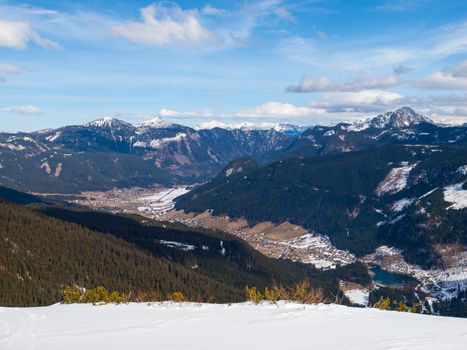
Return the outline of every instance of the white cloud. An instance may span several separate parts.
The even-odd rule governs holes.
[[[452,67],[446,69],[445,72],[451,75],[456,78],[467,78],[467,60],[466,60],[461,63]]]
[[[13,74],[21,73],[23,70],[22,68],[9,64],[2,62],[0,62],[0,73],[4,73]]]
[[[425,89],[442,90],[467,90],[467,59],[461,63],[452,67],[436,72],[431,75],[427,77],[416,80],[412,84],[416,87]]]
[[[281,0],[264,0],[250,1],[234,4],[232,11],[208,4],[199,8],[182,8],[172,1],[159,1],[140,9],[140,20],[125,20],[123,16],[113,16],[108,12],[95,12],[88,10],[79,10],[75,12],[57,11],[25,5],[20,6],[0,4],[0,16],[6,14],[10,21],[25,23],[29,29],[29,33],[25,38],[21,47],[25,47],[28,41],[32,41],[39,45],[53,47],[59,44],[45,38],[53,37],[64,41],[79,40],[87,43],[96,42],[108,45],[109,35],[115,38],[120,38],[132,43],[156,46],[170,46],[178,48],[205,47],[212,49],[223,49],[238,46],[251,45],[251,36],[259,27],[276,25],[278,16],[287,17],[287,12],[280,9]]]
[[[383,89],[401,85],[401,80],[397,74],[393,74],[377,77],[372,77],[364,73],[355,79],[342,82],[335,82],[330,80],[326,77],[315,78],[306,76],[302,78],[298,85],[291,85],[286,88],[286,92],[300,92],[305,93],[309,92],[330,91],[354,91],[370,89]]]
[[[162,108],[159,112],[160,117],[171,117],[175,118],[180,117],[212,117],[213,115],[212,111],[208,109],[189,111],[180,111]]]
[[[314,110],[308,107],[298,107],[294,105],[289,103],[273,102],[268,102],[258,106],[240,111],[235,114],[239,117],[258,118],[263,118],[267,117],[271,118],[280,117],[295,117],[308,116],[313,114]]]
[[[327,92],[320,95],[309,105],[312,107],[326,110],[329,113],[352,112],[357,112],[364,113],[384,111],[384,110],[395,105],[404,97],[398,93],[379,90],[364,90],[356,92]]]
[[[28,42],[31,38],[31,32],[29,24],[25,22],[12,22],[8,21],[0,20],[0,46],[3,47],[22,49],[26,47]]]
[[[113,26],[113,34],[138,44],[144,44],[157,46],[172,45],[195,46],[213,42],[214,37],[199,21],[196,11],[184,11],[175,5],[169,8],[161,5],[152,4],[140,10],[142,21],[136,22],[127,22],[119,24]]]
[[[442,89],[449,90],[463,90],[467,89],[467,78],[457,78],[449,74],[445,74],[444,72],[434,72],[431,76],[414,81],[413,85],[416,87],[425,89],[442,90]]]
[[[201,12],[206,15],[210,16],[221,17],[226,17],[230,15],[230,12],[224,9],[214,7],[209,4],[207,4],[202,10]]]
[[[31,105],[24,105],[22,106],[15,106],[0,108],[1,113],[2,112],[9,113],[23,115],[38,115],[42,114],[42,110],[39,108],[35,106]]]
[[[9,48],[22,49],[26,48],[28,43],[31,41],[35,43],[40,46],[47,47],[57,48],[58,44],[51,40],[42,37],[37,33],[31,29],[29,22],[19,21],[10,21],[0,20],[0,47],[5,47]]]
[[[366,90],[355,92],[329,92],[320,94],[317,98],[310,103],[310,107],[324,112],[320,114],[330,120],[344,120],[361,119],[362,117],[387,111],[396,109],[402,106],[409,106],[415,109],[422,114],[427,116],[434,120],[442,122],[459,123],[467,123],[467,94],[461,95],[452,94],[446,95],[435,95],[419,97],[417,96],[405,96],[398,93],[379,90]]]

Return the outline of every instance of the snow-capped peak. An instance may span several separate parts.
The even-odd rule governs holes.
[[[138,124],[137,127],[144,128],[158,129],[163,128],[168,128],[173,126],[176,125],[165,120],[160,117],[156,117],[151,119],[141,122],[143,123]]]
[[[241,129],[242,130],[270,130],[272,129],[278,132],[302,132],[309,127],[293,125],[295,124],[286,123],[252,122],[226,123],[213,120],[215,121],[206,122],[199,124],[195,129],[199,130],[208,129],[219,128],[229,130]]]
[[[121,120],[111,117],[106,117],[99,119],[89,122],[85,124],[84,125],[88,127],[110,127],[114,128],[117,127],[132,127],[132,125],[131,124]]]
[[[274,130],[278,131],[279,132],[302,132],[305,130],[309,128],[309,126],[301,126],[289,123],[278,123],[274,125]]]
[[[402,107],[394,111],[390,111],[362,121],[358,121],[349,126],[348,129],[350,131],[361,131],[371,127],[380,129],[383,128],[393,128],[397,129],[404,128],[422,123],[428,123],[435,124],[432,120],[419,114],[414,111],[409,107]]]

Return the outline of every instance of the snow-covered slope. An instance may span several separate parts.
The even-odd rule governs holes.
[[[250,122],[230,123],[226,123],[219,121],[214,120],[212,121],[202,123],[195,127],[196,130],[209,130],[215,128],[220,128],[228,130],[233,130],[237,129],[246,130],[268,130],[272,129],[276,131],[288,134],[292,133],[298,135],[308,128],[310,126],[302,126],[296,125],[289,123],[280,123],[258,122]]]
[[[81,350],[86,349],[162,349],[166,350],[211,349],[321,349],[373,349],[429,349],[444,350],[464,348],[467,341],[467,320],[432,316],[347,307],[334,305],[264,304],[259,306],[245,303],[232,305],[198,304],[142,304],[93,306],[89,305],[57,305],[40,308],[0,308],[0,348],[5,350],[28,349],[48,350],[53,349]]]
[[[390,111],[379,115],[375,117],[369,118],[363,121],[358,121],[349,126],[348,129],[350,131],[361,131],[371,127],[380,129],[385,128],[396,128],[394,129],[406,128],[412,125],[416,125],[422,123],[427,123],[431,124],[435,123],[432,120],[417,113],[408,107],[403,107],[394,111]]]

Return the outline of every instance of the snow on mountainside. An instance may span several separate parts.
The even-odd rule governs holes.
[[[446,208],[451,209],[457,210],[462,209],[467,207],[467,190],[462,190],[463,183],[459,183],[448,186],[444,188],[444,200],[452,204]]]
[[[299,134],[290,146],[286,148],[278,158],[285,158],[291,156],[311,156],[356,151],[372,147],[395,143],[416,144],[424,144],[428,145],[461,143],[467,141],[467,133],[464,127],[458,126],[443,126],[435,123],[430,119],[415,112],[408,107],[403,107],[396,110],[387,112],[361,121],[357,121],[351,124],[343,122],[333,126],[313,126]]]
[[[117,128],[126,127],[133,128],[133,125],[127,122],[111,117],[103,117],[105,118],[98,119],[84,124],[84,126],[89,127],[100,127]]]
[[[268,304],[255,305],[247,303],[228,305],[213,304],[171,303],[113,305],[93,306],[89,304],[73,305],[56,305],[38,308],[0,308],[0,347],[5,350],[22,349],[35,349],[39,350],[60,349],[76,350],[89,349],[169,349],[173,350],[202,349],[220,349],[233,350],[249,348],[273,349],[373,349],[377,350],[402,349],[451,350],[464,348],[467,341],[467,319],[461,319],[348,307],[336,305],[306,305],[280,302],[276,305]]]
[[[390,111],[379,115],[375,117],[369,118],[363,121],[359,121],[354,123],[348,127],[348,131],[356,131],[354,132],[362,131],[368,128],[376,128],[380,129],[385,128],[393,128],[397,129],[404,128],[422,123],[428,123],[433,124],[434,122],[432,120],[417,113],[408,107],[402,107],[394,111]]]
[[[251,123],[229,124],[214,122],[197,129],[169,122],[158,117],[135,125],[110,117],[95,120],[83,125],[72,125],[40,132],[9,134],[0,132],[0,150],[1,154],[0,183],[28,191],[48,191],[73,192],[87,190],[104,190],[116,186],[146,186],[152,184],[196,183],[212,178],[231,161],[248,155],[260,163],[288,158],[292,156],[306,157],[354,151],[394,143],[435,145],[442,144],[459,144],[467,140],[467,134],[463,127],[444,127],[420,122],[429,120],[407,108],[403,108],[372,118],[373,125],[389,125],[382,129],[370,127],[359,132],[350,131],[349,124],[341,123],[331,127],[317,126],[310,128],[284,123]],[[63,171],[59,177],[53,177],[43,164],[47,160],[51,168],[63,163]],[[112,176],[99,176],[104,169],[112,169]],[[394,129],[390,125],[411,125],[400,129]]]
[[[268,130],[272,129],[279,132],[294,132],[301,133],[309,127],[307,126],[300,126],[288,123],[270,123],[266,122],[258,123],[252,122],[230,123],[226,123],[213,120],[215,121],[205,122],[200,124],[195,127],[196,130],[208,130],[216,128],[220,128],[230,130],[236,129],[251,130]]]
[[[157,118],[150,119],[143,122],[137,125],[137,128],[140,129],[146,130],[147,129],[155,129],[170,128],[177,125],[163,119],[160,117],[155,117]]]
[[[407,181],[411,171],[414,169],[417,163],[410,165],[404,161],[401,167],[393,168],[386,176],[382,182],[378,186],[375,191],[375,192],[379,197],[386,193],[394,194],[399,192],[404,189],[407,185]]]

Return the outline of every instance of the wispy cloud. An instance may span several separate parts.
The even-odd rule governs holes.
[[[210,16],[221,17],[226,17],[230,15],[230,12],[224,9],[211,6],[210,4],[207,4],[202,10],[201,12],[206,15]]]
[[[157,46],[166,45],[196,46],[214,41],[214,35],[201,24],[196,11],[183,10],[176,5],[169,7],[164,7],[160,5],[152,4],[140,10],[141,16],[141,21],[133,22],[126,22],[114,25],[112,31],[115,36],[124,38],[132,42],[139,44],[144,44]]]
[[[25,105],[21,106],[12,106],[8,107],[0,108],[0,112],[9,113],[27,116],[28,115],[38,115],[42,114],[42,110],[39,108],[35,106],[31,105]]]
[[[251,35],[256,29],[265,26],[273,26],[280,22],[290,22],[295,18],[289,9],[283,6],[281,0],[260,0],[234,4],[228,10],[207,4],[203,7],[197,8],[182,7],[183,3],[160,1],[140,8],[140,20],[126,20],[119,16],[109,12],[97,12],[82,10],[71,12],[50,10],[26,5],[17,6],[0,4],[0,19],[7,13],[9,18],[8,28],[17,22],[18,26],[8,30],[15,32],[13,41],[9,36],[2,39],[1,33],[8,33],[0,25],[0,46],[5,45],[17,48],[25,48],[30,41],[45,47],[58,47],[57,41],[49,38],[58,38],[61,42],[77,40],[90,43],[96,41],[104,42],[110,38],[118,38],[134,44],[158,47],[189,48],[205,47],[219,49],[252,44]]]
[[[379,90],[361,90],[363,91],[349,92],[327,92],[320,95],[312,102],[310,104],[312,107],[326,110],[329,113],[352,112],[365,113],[383,111],[387,109],[387,107],[395,105],[403,96],[398,93]]]
[[[424,78],[418,79],[413,82],[413,86],[424,89],[441,90],[467,90],[467,59],[461,63],[452,67],[444,69],[445,70],[435,72],[429,76]]]
[[[29,42],[33,42],[40,46],[44,47],[48,47],[57,48],[59,44],[49,39],[47,39],[41,36],[36,32],[32,30],[30,25],[28,22],[20,21],[10,21],[0,20],[0,47],[12,48],[17,49],[22,49],[26,48]]]
[[[26,70],[24,69],[14,65],[9,64],[4,62],[0,62],[0,73],[7,74],[18,74],[24,71]],[[0,81],[1,83],[6,82],[6,79],[4,77],[0,76]]]
[[[159,115],[162,117],[173,118],[178,118],[182,117],[183,118],[190,117],[205,118],[207,117],[212,118],[214,115],[212,111],[213,110],[207,109],[198,110],[186,111],[182,111],[164,108],[159,111]]]
[[[240,117],[255,118],[266,118],[264,117],[273,118],[296,117],[310,116],[313,112],[312,108],[305,107],[298,107],[294,105],[289,103],[273,102],[268,102],[252,108],[239,111],[236,115]]]
[[[274,13],[279,19],[290,22],[295,22],[296,20],[295,16],[285,7],[283,6],[277,6],[273,11]]]
[[[25,70],[19,67],[4,62],[0,62],[0,73],[16,74],[20,73],[24,71]]]
[[[384,89],[394,87],[401,84],[401,80],[398,74],[390,74],[383,76],[374,77],[367,74],[362,74],[358,77],[351,80],[339,82],[333,81],[324,76],[316,78],[305,76],[302,78],[298,85],[291,85],[286,88],[287,92],[307,93],[312,92],[335,91],[355,91],[373,89]]]

